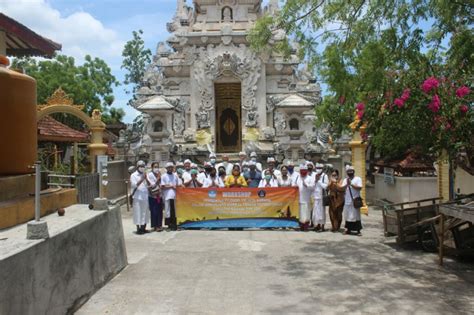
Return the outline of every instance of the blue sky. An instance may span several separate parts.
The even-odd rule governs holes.
[[[82,63],[86,54],[104,59],[112,69],[113,73],[119,81],[123,81],[124,71],[119,68],[122,61],[121,52],[126,41],[131,39],[133,30],[143,29],[146,46],[154,52],[157,42],[166,40],[169,35],[166,29],[166,23],[172,19],[176,8],[176,0],[45,0],[0,0],[0,12],[13,18],[42,35],[62,44],[63,49],[61,53],[75,57],[78,63]],[[130,123],[137,114],[134,109],[126,105],[129,97],[124,91],[125,86],[121,85],[114,90],[115,101],[113,106],[124,108],[127,114],[125,121]],[[192,0],[187,0],[189,6]]]

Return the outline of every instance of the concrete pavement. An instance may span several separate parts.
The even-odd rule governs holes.
[[[351,236],[328,232],[323,233],[286,231],[187,231],[152,233],[143,236],[135,235],[130,213],[123,211],[123,219],[129,266],[99,291],[79,310],[77,314],[289,314],[330,314],[337,313],[378,314],[468,314],[474,311],[474,265],[446,259],[445,268],[438,267],[435,254],[428,254],[416,249],[403,250],[397,247],[393,239],[386,239],[383,235],[381,212],[372,210],[369,217],[363,217],[363,237]]]

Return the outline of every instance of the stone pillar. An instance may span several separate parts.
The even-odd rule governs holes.
[[[105,155],[107,151],[108,146],[103,143],[103,133],[105,129],[105,124],[101,120],[101,114],[98,110],[94,110],[92,114],[92,122],[90,127],[91,135],[91,142],[88,146],[90,158],[91,166],[91,172],[97,172],[96,165],[96,156],[101,155]]]
[[[349,144],[351,148],[352,153],[352,157],[351,161],[355,171],[355,175],[361,177],[362,181],[362,185],[361,196],[364,202],[364,206],[360,209],[362,214],[368,214],[368,208],[366,204],[366,153],[367,143],[362,141],[361,132],[365,132],[366,126],[364,125],[360,126],[357,130],[358,123],[360,122],[356,119],[350,126],[353,132],[353,137]]]
[[[437,164],[438,164],[438,168],[437,173],[438,187],[439,197],[441,197],[443,202],[450,200],[450,167],[446,152],[444,150],[441,155]]]

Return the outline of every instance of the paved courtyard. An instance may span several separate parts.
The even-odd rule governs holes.
[[[247,314],[271,313],[292,314],[330,314],[337,313],[374,314],[472,314],[474,310],[474,266],[472,262],[457,262],[447,257],[444,268],[438,267],[436,262],[437,256],[414,249],[402,250],[395,246],[394,240],[383,238],[381,211],[371,211],[370,216],[363,218],[364,228],[362,237],[350,236],[328,232],[323,233],[286,231],[187,231],[152,233],[142,236],[134,235],[131,214],[123,210],[123,220],[128,256],[129,266],[100,290],[79,310],[78,314]]]

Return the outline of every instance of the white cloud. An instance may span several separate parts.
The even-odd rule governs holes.
[[[104,59],[120,57],[124,41],[120,39],[116,31],[108,28],[90,14],[82,11],[78,11],[66,16],[62,16],[59,11],[53,8],[44,0],[18,0],[14,1],[4,0],[0,0],[0,11],[30,28],[36,32],[52,40],[62,44],[62,49],[61,53],[75,57],[80,63],[86,54]]]

